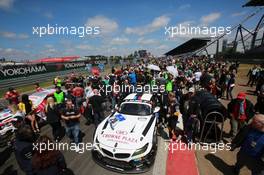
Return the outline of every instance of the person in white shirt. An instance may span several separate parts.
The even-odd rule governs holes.
[[[92,87],[92,83],[90,82],[88,82],[86,87],[85,88],[85,93],[86,99],[87,99],[93,96],[94,94]]]
[[[201,78],[202,72],[201,71],[197,71],[194,73],[195,79],[195,81],[198,82],[200,81],[200,76]]]

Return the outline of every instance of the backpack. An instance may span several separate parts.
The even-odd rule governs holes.
[[[255,129],[251,129],[248,134],[241,147],[241,151],[242,151],[251,156],[255,158],[261,158],[262,155],[264,151],[264,133]]]

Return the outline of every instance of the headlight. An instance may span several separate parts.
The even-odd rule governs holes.
[[[94,144],[94,148],[95,148],[98,149],[96,148],[100,149],[101,149],[100,146],[97,136]],[[96,146],[97,146],[98,147],[96,147]]]
[[[148,142],[147,144],[142,147],[143,148],[138,149],[133,153],[132,157],[139,155],[143,153],[147,150],[148,146]]]

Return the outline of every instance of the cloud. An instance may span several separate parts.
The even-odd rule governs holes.
[[[76,54],[76,50],[73,48],[68,48],[64,50],[65,55],[75,55]]]
[[[2,31],[0,32],[0,36],[5,38],[12,39],[26,39],[30,37],[26,34],[17,34],[12,32]]]
[[[150,48],[148,51],[152,52],[150,53],[156,56],[161,56],[165,53],[170,49],[170,47],[164,44],[162,45],[160,45],[154,48]]]
[[[74,48],[81,50],[92,50],[93,48],[93,47],[87,44],[81,44],[83,45],[78,45]]]
[[[63,40],[62,38],[59,42],[59,46],[60,45],[65,48],[72,48],[73,46],[73,44],[71,40],[63,38]]]
[[[43,46],[46,48],[53,48],[53,45],[51,44],[47,44]]]
[[[138,44],[145,45],[155,45],[159,43],[159,41],[154,39],[146,39],[142,37],[143,38],[139,38],[137,41]]]
[[[19,39],[26,39],[30,37],[26,34],[18,34],[17,37]]]
[[[165,50],[168,50],[170,48],[166,45],[164,44],[159,46],[155,49]]]
[[[53,19],[54,17],[52,13],[50,12],[46,12],[42,15],[46,18],[49,19]]]
[[[236,17],[243,16],[246,14],[246,11],[241,11],[243,12],[238,12],[231,14],[232,17]]]
[[[181,10],[185,10],[190,8],[192,6],[189,4],[184,4],[178,7],[180,8],[177,9]]]
[[[12,48],[0,48],[0,53],[1,57],[2,57],[13,60],[26,59],[28,59],[30,55],[28,52]]]
[[[128,38],[122,37],[115,37],[117,38],[113,38],[110,42],[111,45],[125,45],[130,43],[130,40]]]
[[[48,48],[46,49],[45,49],[41,51],[40,50],[40,55],[43,55],[43,57],[47,57],[56,55],[60,55],[61,54],[57,49],[53,48]]]
[[[184,21],[179,23],[178,26],[181,26],[179,25],[186,27],[191,26],[195,24],[195,21],[193,21],[189,20],[191,21]]]
[[[200,20],[202,24],[209,24],[214,22],[220,18],[221,17],[221,13],[215,12],[216,13],[207,14],[209,15],[202,16]]]
[[[7,10],[11,9],[13,7],[14,1],[15,0],[0,0],[0,9]]]
[[[119,27],[117,22],[112,19],[108,18],[104,16],[99,16],[101,15],[97,16],[96,16],[88,19],[86,23],[86,26],[96,27],[100,27],[100,30],[101,34],[110,34],[118,30],[118,26]]]
[[[125,29],[125,33],[127,34],[131,34],[144,35],[148,33],[151,33],[158,30],[159,29],[164,27],[169,23],[170,19],[168,16],[164,15],[162,16],[156,17],[152,22],[144,26],[134,27],[128,27]]]
[[[13,39],[16,38],[16,34],[12,32],[0,32],[0,35],[1,37]]]

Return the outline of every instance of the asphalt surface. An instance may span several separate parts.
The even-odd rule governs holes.
[[[72,169],[76,175],[115,175],[120,174],[105,169],[100,166],[93,161],[92,156],[90,151],[86,151],[83,153],[77,153],[73,151],[69,150],[70,151],[64,150],[66,151],[62,151],[65,157],[68,168]],[[162,130],[160,135],[158,138],[158,148],[156,158],[154,164],[147,173],[142,173],[142,175],[162,175],[166,173],[166,167],[167,153],[164,140],[167,138],[167,130]],[[17,170],[18,175],[25,175],[20,169],[15,159],[14,153],[4,149],[0,149],[0,155],[5,155],[0,157],[0,175],[6,170],[11,166],[13,170]],[[80,124],[81,130],[85,135],[83,138],[83,143],[93,143],[94,124],[88,126],[84,124],[86,120],[82,116]],[[41,135],[46,135],[52,138],[52,134],[51,127],[47,125],[41,128]],[[65,136],[59,143],[69,143],[70,140]],[[0,99],[0,104],[6,105],[6,101],[4,99]],[[31,94],[33,92],[26,92],[27,94]]]
[[[115,175],[120,174],[105,169],[95,163],[92,158],[91,152],[87,150],[83,153],[77,153],[73,151],[69,150],[64,150],[63,153],[65,157],[67,164],[68,168],[72,169],[76,175]],[[158,149],[155,162],[152,168],[147,172],[141,175],[156,175],[161,174],[159,175],[165,174],[166,170],[166,163],[167,153],[165,150],[165,145],[162,137],[160,136],[158,140]],[[93,143],[93,139],[94,125],[88,125],[90,126],[85,125],[85,120],[82,116],[81,123],[81,131],[86,135],[82,138],[84,143]],[[0,173],[10,166],[14,169],[18,171],[18,175],[23,175],[23,173],[18,166],[13,153],[12,152],[6,161],[0,168]],[[47,135],[52,138],[51,131],[51,127],[47,125],[41,128],[41,135]],[[65,136],[59,143],[69,143],[70,140]],[[7,154],[2,148],[0,155]]]

